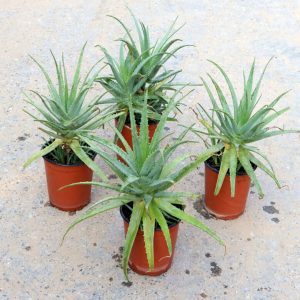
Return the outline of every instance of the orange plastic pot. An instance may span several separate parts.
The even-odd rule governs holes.
[[[205,205],[208,212],[214,215],[219,219],[228,220],[237,218],[242,215],[245,209],[246,203],[248,197],[250,186],[251,181],[249,176],[244,173],[238,173],[236,177],[236,181],[235,196],[231,198],[230,176],[226,174],[223,184],[219,193],[216,197],[214,194],[214,192],[219,172],[218,169],[211,167],[207,161],[205,164]]]
[[[89,168],[83,163],[76,165],[67,165],[59,164],[49,159],[44,157],[45,168],[47,181],[48,192],[50,203],[57,208],[64,211],[73,211],[80,210],[90,202],[91,196],[91,185],[80,185],[59,190],[63,186],[74,183],[84,181],[92,181],[93,171]]]
[[[170,233],[173,251],[171,257],[169,254],[166,242],[164,236],[162,232],[159,228],[155,229],[154,236],[154,269],[149,269],[145,248],[143,231],[139,229],[136,236],[129,259],[129,265],[132,270],[137,273],[141,275],[158,276],[166,272],[171,266],[173,259],[178,233],[180,220],[177,222],[169,226]],[[126,206],[121,206],[120,211],[121,215],[124,221],[124,232],[126,237],[129,224],[129,220],[124,213],[124,207],[126,210]]]
[[[132,141],[131,127],[125,124],[121,132],[122,135],[130,146],[132,148],[133,148]],[[148,125],[149,135],[149,141],[151,142],[152,139],[154,134],[157,127],[157,123],[151,123]],[[125,151],[126,151],[124,146],[122,142],[118,139],[117,144],[119,147]],[[137,131],[139,135],[140,130],[140,126],[138,124],[137,127]],[[117,157],[120,161],[124,163],[123,159],[121,158],[117,155]],[[117,127],[117,120],[115,120],[115,123]]]

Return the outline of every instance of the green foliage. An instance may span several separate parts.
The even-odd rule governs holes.
[[[84,162],[100,176],[105,179],[105,175],[86,153],[87,152],[82,146],[83,137],[90,133],[115,117],[115,115],[106,115],[100,114],[100,110],[96,106],[103,96],[98,96],[87,103],[86,97],[98,73],[95,69],[98,63],[93,66],[82,81],[80,77],[85,44],[80,53],[75,72],[71,83],[69,86],[66,68],[63,55],[59,63],[51,51],[51,54],[55,65],[57,85],[52,79],[42,65],[33,58],[32,59],[38,66],[44,75],[48,85],[49,95],[45,96],[35,91],[31,92],[36,96],[40,103],[28,95],[26,95],[26,102],[32,106],[40,114],[40,117],[26,110],[24,111],[28,114],[37,122],[43,125],[42,131],[47,134],[53,142],[39,152],[33,155],[24,165],[25,167],[35,160],[53,151],[59,163],[74,162],[74,155]],[[88,139],[85,137],[85,143],[89,145]]]
[[[62,148],[66,146],[61,146],[56,148],[45,156],[47,158],[57,163],[67,165],[72,165],[79,164],[82,162],[81,161],[70,148],[68,150],[64,148]],[[82,142],[80,144],[81,148],[85,151],[88,156],[92,158],[96,155],[95,154],[90,147],[86,144]],[[48,141],[44,139],[44,147],[45,147],[50,144],[53,140]]]
[[[97,152],[118,177],[122,183],[85,182],[76,184],[91,184],[119,192],[118,196],[113,197],[99,201],[70,226],[66,233],[77,224],[90,217],[112,208],[118,207],[133,201],[133,207],[124,247],[123,260],[123,269],[127,279],[128,259],[138,230],[141,226],[144,233],[145,247],[150,269],[154,267],[153,236],[156,221],[161,228],[171,256],[172,248],[169,231],[165,215],[181,219],[203,230],[222,244],[221,240],[215,233],[196,218],[177,208],[176,204],[183,205],[185,198],[194,196],[190,193],[174,192],[167,190],[171,187],[216,151],[222,149],[216,147],[201,154],[194,161],[188,160],[193,155],[186,155],[182,157],[172,158],[178,148],[189,141],[185,139],[189,129],[184,130],[175,141],[162,148],[160,145],[163,138],[164,127],[170,112],[174,110],[180,99],[175,100],[178,93],[175,93],[163,113],[151,142],[149,142],[147,108],[147,95],[145,98],[142,111],[140,134],[138,134],[134,115],[135,111],[130,103],[129,109],[132,132],[133,148],[131,148],[116,128],[114,130],[126,148],[126,153],[114,143],[96,136],[89,136],[89,141],[93,141],[91,145],[93,150]],[[117,159],[115,154],[119,155],[126,163],[125,165]],[[103,146],[110,150],[109,154],[102,150]]]
[[[181,40],[174,37],[181,27],[175,28],[176,19],[164,35],[154,43],[151,41],[148,28],[132,14],[133,19],[138,40],[135,39],[128,28],[122,21],[115,17],[111,16],[114,19],[121,25],[125,32],[125,37],[120,39],[119,57],[116,59],[111,56],[107,49],[100,47],[104,54],[106,59],[106,64],[110,67],[111,74],[107,76],[100,76],[96,79],[112,97],[101,101],[102,104],[109,104],[107,110],[111,112],[122,111],[126,113],[119,119],[118,128],[120,132],[129,116],[129,108],[131,104],[134,109],[136,119],[139,123],[146,90],[148,94],[148,115],[150,119],[159,120],[168,103],[167,91],[175,91],[178,86],[188,85],[183,83],[173,82],[176,76],[182,70],[171,70],[166,69],[165,65],[179,50],[189,45],[178,44]]]
[[[221,147],[221,151],[216,151],[212,156],[215,165],[220,168],[218,178],[215,189],[215,195],[218,194],[221,188],[226,174],[229,170],[230,175],[231,189],[231,196],[234,197],[235,191],[236,171],[243,168],[250,177],[258,191],[260,197],[263,197],[262,189],[258,181],[253,168],[255,165],[266,173],[274,180],[278,187],[280,186],[273,169],[267,157],[260,152],[258,148],[248,144],[256,142],[269,137],[290,133],[300,132],[295,130],[285,130],[268,124],[287,111],[288,107],[275,111],[275,107],[279,101],[287,92],[281,94],[268,104],[257,109],[257,106],[261,98],[259,91],[264,74],[270,61],[266,65],[255,86],[254,83],[254,77],[255,61],[252,65],[247,80],[244,74],[244,92],[239,102],[235,90],[229,78],[223,69],[217,64],[211,61],[217,68],[225,79],[230,92],[232,105],[230,105],[221,88],[214,78],[208,74],[217,95],[217,99],[213,94],[207,82],[202,78],[203,83],[210,99],[212,106],[212,111],[211,115],[200,103],[198,109],[201,124],[205,127],[206,131],[192,129],[202,139],[203,134],[210,138],[210,143],[205,139],[206,146],[210,149],[218,145]]]

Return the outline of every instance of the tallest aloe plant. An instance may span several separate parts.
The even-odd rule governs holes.
[[[142,109],[144,96],[146,91],[148,96],[148,115],[151,120],[159,120],[168,103],[168,92],[176,90],[178,86],[182,86],[182,84],[174,81],[176,77],[182,70],[177,70],[167,69],[166,64],[179,50],[187,46],[179,43],[181,40],[174,37],[180,28],[175,28],[176,19],[163,36],[163,37],[155,41],[151,40],[148,28],[143,22],[138,21],[132,13],[132,17],[135,25],[137,40],[132,34],[128,27],[119,19],[112,16],[122,27],[125,33],[125,37],[119,39],[120,43],[119,54],[118,60],[111,56],[107,49],[100,47],[105,55],[106,62],[112,74],[106,76],[100,76],[96,79],[110,95],[109,98],[101,101],[102,104],[108,104],[107,110],[111,112],[120,111],[126,112],[119,119],[118,124],[118,128],[121,132],[125,122],[130,122],[129,113],[129,107],[131,104],[135,111],[136,120],[139,124]]]

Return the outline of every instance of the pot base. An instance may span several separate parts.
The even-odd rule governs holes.
[[[217,219],[223,220],[227,221],[225,220],[231,220],[236,219],[241,216],[244,212],[244,211],[241,212],[237,214],[231,215],[223,215],[219,214],[208,208],[206,204],[205,203],[205,199],[204,201],[204,206],[208,213],[212,215]]]
[[[129,260],[129,264],[128,262],[130,269],[131,269],[136,273],[140,275],[151,276],[158,276],[163,274],[169,270],[171,266],[172,262],[171,262],[166,266],[162,268],[159,268],[155,267],[155,271],[150,271],[146,269],[142,268],[141,268],[130,261]]]
[[[71,212],[82,210],[84,207],[90,203],[90,200],[88,201],[84,204],[73,208],[70,208],[58,206],[53,203],[50,200],[51,206],[52,206],[62,211],[66,211]]]

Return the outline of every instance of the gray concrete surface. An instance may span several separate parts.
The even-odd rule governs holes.
[[[187,210],[217,231],[227,244],[227,253],[205,234],[186,224],[181,225],[174,263],[169,272],[157,278],[143,277],[130,272],[131,286],[124,285],[123,273],[119,265],[119,249],[123,241],[123,227],[117,210],[82,224],[71,233],[63,246],[58,245],[65,229],[80,213],[73,215],[59,211],[47,205],[48,200],[42,159],[22,172],[21,165],[32,152],[37,150],[41,142],[41,136],[32,120],[23,113],[22,90],[43,89],[45,85],[41,75],[27,55],[31,54],[46,64],[50,59],[49,48],[53,49],[55,53],[65,52],[67,62],[71,66],[83,42],[88,40],[86,62],[93,63],[101,54],[92,46],[101,43],[116,53],[118,45],[113,41],[121,32],[120,27],[105,15],[112,14],[130,23],[129,13],[125,9],[126,2],[140,18],[149,24],[154,35],[158,36],[178,14],[180,23],[187,22],[180,34],[186,42],[195,44],[195,48],[184,50],[172,64],[183,69],[182,79],[194,81],[207,72],[217,73],[205,59],[210,58],[222,64],[238,87],[241,87],[242,70],[248,67],[255,56],[260,70],[271,55],[276,56],[267,73],[263,87],[264,101],[268,101],[284,90],[292,89],[280,105],[292,107],[289,113],[278,121],[277,126],[300,127],[300,84],[300,2],[296,0],[282,1],[199,1],[195,0],[153,1],[105,1],[1,0],[0,5],[0,78],[1,86],[0,133],[1,181],[0,198],[0,299],[249,299],[300,299],[300,282],[299,159],[299,135],[292,135],[269,140],[259,144],[272,160],[279,177],[285,188],[277,190],[273,182],[259,171],[257,173],[264,187],[265,199],[259,200],[256,191],[252,189],[245,214],[237,220],[229,222],[204,219],[194,208],[194,204],[189,201]],[[178,185],[178,189],[203,193],[203,177],[198,173],[203,171],[202,167]],[[205,105],[209,102],[203,89],[199,88],[186,101],[191,106],[200,101]],[[93,201],[100,198],[108,192],[96,188],[93,192]],[[191,114],[180,116],[180,122],[191,123]],[[193,147],[195,153],[203,149],[202,144]],[[111,133],[98,132],[109,137]]]

